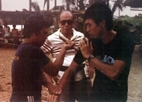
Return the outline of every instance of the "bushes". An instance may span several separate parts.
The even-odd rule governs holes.
[[[142,42],[140,41],[142,41],[141,37],[142,31],[142,16],[138,17],[139,16],[133,17],[123,16],[121,17],[117,18],[119,19],[114,19],[114,30],[120,33],[127,34],[133,39],[136,44],[141,44]]]

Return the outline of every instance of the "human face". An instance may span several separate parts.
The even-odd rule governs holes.
[[[74,21],[72,19],[72,14],[68,12],[66,12],[60,15],[59,27],[61,28],[61,33],[64,34],[68,34],[72,33],[72,29],[74,25]]]
[[[48,28],[47,27],[43,27],[45,28],[41,29],[39,33],[36,37],[37,46],[39,46],[43,45],[44,42],[48,35]]]
[[[102,28],[100,24],[96,24],[93,19],[87,19],[85,22],[86,32],[91,36],[89,37],[95,38],[99,38],[100,36],[100,35]]]

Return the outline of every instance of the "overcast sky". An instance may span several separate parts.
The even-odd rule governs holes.
[[[16,11],[17,10],[22,11],[22,9],[26,9],[29,10],[29,0],[1,0],[2,2],[2,10],[5,11]],[[120,12],[120,15],[125,15],[134,16],[139,14],[141,12],[139,11],[132,11],[131,12],[130,7],[126,7],[125,9],[124,7],[122,12]],[[43,10],[44,0],[32,0],[32,2],[37,2],[39,5],[41,10]],[[50,0],[50,9],[54,7],[54,0]],[[62,5],[62,1],[64,0],[57,0],[57,5]],[[118,12],[117,10],[115,13],[115,14],[117,17],[119,13]]]
[[[13,11],[17,10],[22,11],[23,8],[29,10],[29,0],[1,0],[2,2],[2,10],[5,11]],[[39,5],[41,10],[43,10],[44,0],[32,0],[32,2],[37,2]],[[54,7],[54,0],[50,0],[50,9]],[[57,4],[60,5],[62,5],[62,0],[57,0]]]

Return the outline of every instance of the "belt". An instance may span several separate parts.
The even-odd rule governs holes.
[[[60,71],[64,71],[69,67],[65,66],[62,66],[60,69]]]

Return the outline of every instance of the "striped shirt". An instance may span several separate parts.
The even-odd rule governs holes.
[[[41,45],[41,49],[45,52],[43,53],[47,54],[51,53],[53,58],[53,61],[55,61],[57,57],[60,52],[61,48],[62,50],[62,46],[65,42],[59,37],[62,36],[66,38],[60,31],[60,30],[59,28],[56,32],[49,36],[47,38],[43,45],[42,47]],[[68,67],[71,63],[77,51],[75,49],[71,49],[67,51],[66,50],[65,58],[64,56],[64,61],[62,66],[64,66]],[[78,47],[79,47],[79,43],[78,43],[84,36],[84,34],[75,30],[74,28],[73,31],[73,35],[71,39],[73,42],[74,40],[75,45],[73,46]]]

